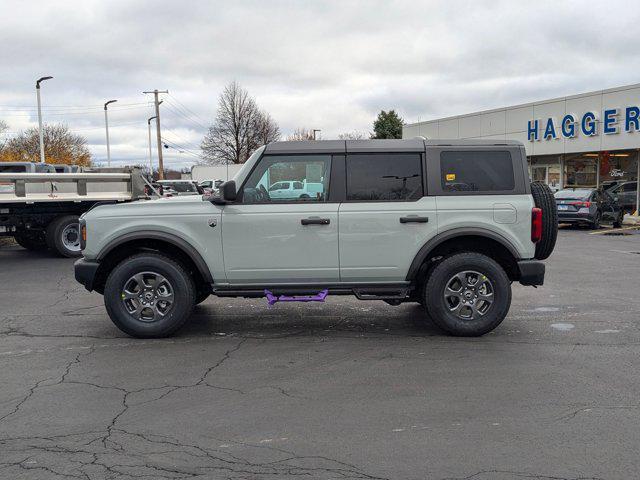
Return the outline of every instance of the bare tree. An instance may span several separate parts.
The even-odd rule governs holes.
[[[314,137],[313,130],[308,129],[304,128],[306,127],[297,128],[292,134],[287,136],[287,141],[313,141]]]
[[[88,149],[85,137],[70,132],[67,126],[63,124],[45,124],[43,134],[44,140],[45,158],[47,163],[60,164],[70,164],[86,166],[91,166],[91,155]],[[39,146],[39,130],[34,127],[20,133],[7,142],[2,152],[0,160],[7,161],[15,161],[38,162],[40,153]]]
[[[259,111],[257,115],[255,115],[252,127],[252,143],[249,150],[252,151],[261,146],[279,140],[281,133],[278,125],[272,117],[266,111]]]
[[[368,136],[364,133],[357,131],[353,130],[355,131],[342,133],[338,135],[338,139],[343,140],[360,140],[368,138]]]
[[[209,129],[202,142],[201,147],[205,161],[212,164],[243,163],[257,147],[278,139],[280,135],[279,127],[270,115],[260,110],[255,101],[235,80],[227,86],[219,97],[218,109],[214,123]]]

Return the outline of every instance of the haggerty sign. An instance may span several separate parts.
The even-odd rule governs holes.
[[[528,140],[532,142],[544,139],[573,138],[580,134],[586,136],[595,136],[601,133],[606,135],[619,133],[622,128],[627,132],[640,131],[640,108],[636,106],[629,106],[625,108],[617,108],[605,109],[602,113],[602,121],[594,111],[585,112],[581,117],[571,114],[564,115],[559,123],[556,118],[528,120],[527,132]]]

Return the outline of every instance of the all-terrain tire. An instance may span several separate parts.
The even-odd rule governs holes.
[[[54,252],[61,256],[70,258],[75,257],[79,257],[83,254],[80,248],[80,233],[79,220],[78,216],[69,215],[55,219],[47,226],[46,233],[46,241],[49,248]]]
[[[439,328],[454,336],[481,336],[495,329],[504,319],[508,313],[511,301],[511,283],[503,268],[496,261],[485,255],[474,252],[465,252],[452,255],[443,259],[430,273],[424,290],[425,302],[428,315]],[[448,296],[453,291],[457,291],[457,284],[451,283],[459,275],[466,278],[465,282],[475,277],[476,283],[469,282],[466,287],[461,283],[459,302],[466,298],[465,302],[473,301],[477,311],[482,313],[475,314],[468,305],[451,301],[455,296]],[[468,310],[476,318],[463,318]],[[456,311],[457,304],[463,307]],[[470,291],[470,297],[465,295]],[[468,277],[464,273],[471,273]],[[488,300],[492,300],[487,307]],[[487,302],[481,299],[488,298]]]
[[[42,232],[32,232],[28,233],[14,234],[14,239],[18,245],[28,250],[33,251],[45,251],[48,247],[45,236]]]
[[[534,201],[536,207],[542,209],[542,239],[536,244],[535,253],[535,258],[539,260],[543,260],[549,257],[554,249],[557,237],[558,229],[558,224],[557,207],[554,195],[549,186],[542,182],[531,182],[531,191]]]
[[[110,273],[105,284],[104,295],[105,307],[110,318],[119,329],[131,336],[141,338],[160,338],[170,336],[183,326],[190,316],[195,305],[196,289],[193,279],[182,264],[164,255],[153,253],[140,253],[123,260]],[[162,298],[171,298],[171,307],[158,315]],[[150,294],[145,305],[140,304],[146,293]],[[134,278],[143,275],[143,287]],[[164,297],[153,291],[164,288]],[[156,303],[155,314],[152,306]],[[165,281],[157,281],[161,276]],[[143,295],[131,295],[131,293]]]

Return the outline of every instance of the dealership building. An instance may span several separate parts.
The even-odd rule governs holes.
[[[403,138],[422,136],[427,138],[452,139],[519,140],[525,145],[532,179],[546,182],[554,189],[566,187],[597,187],[603,183],[618,180],[638,181],[640,166],[640,84],[615,88],[444,118],[408,124],[403,127]]]

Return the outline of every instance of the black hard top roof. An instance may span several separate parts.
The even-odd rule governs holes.
[[[413,138],[411,139],[379,139],[357,140],[330,140],[308,141],[283,141],[270,143],[266,146],[265,153],[269,154],[322,153],[365,153],[388,152],[424,152],[427,146],[502,146],[506,145],[513,146],[522,145],[521,142],[510,140],[464,140],[456,139],[426,140],[422,138]]]

